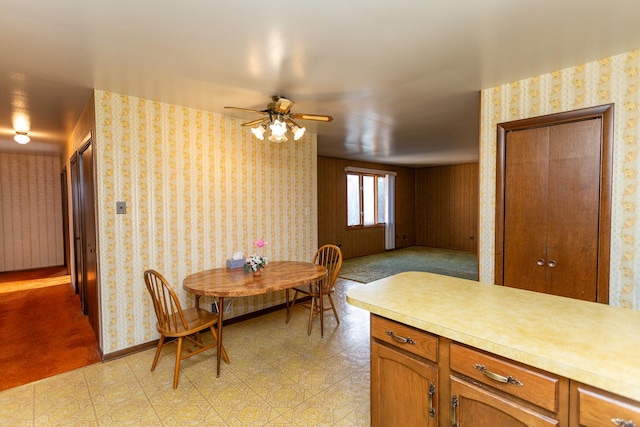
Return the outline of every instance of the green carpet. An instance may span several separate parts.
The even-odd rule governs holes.
[[[478,268],[477,255],[474,253],[444,249],[414,246],[361,257],[344,260],[338,277],[363,283],[367,283],[405,271],[421,271],[474,280],[478,280]]]

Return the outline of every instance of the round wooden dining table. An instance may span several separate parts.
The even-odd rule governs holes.
[[[216,376],[220,377],[220,363],[222,348],[222,334],[224,303],[224,299],[228,297],[238,297],[258,295],[283,290],[287,291],[286,305],[288,310],[289,304],[288,290],[294,287],[312,283],[324,277],[327,273],[327,269],[323,266],[308,262],[290,261],[272,261],[264,268],[259,276],[255,276],[250,272],[245,272],[243,268],[231,269],[224,267],[197,272],[186,277],[183,282],[183,289],[196,296],[196,307],[199,306],[200,297],[205,296],[218,297],[217,347]]]

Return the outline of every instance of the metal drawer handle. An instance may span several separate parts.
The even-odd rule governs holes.
[[[397,335],[392,331],[387,329],[386,334],[390,336],[391,338],[400,343],[407,344],[415,345],[416,343],[414,340],[409,337],[404,338]]]
[[[458,427],[457,417],[457,413],[456,408],[457,408],[459,404],[458,397],[457,395],[453,395],[451,399],[451,410],[450,414],[451,424],[452,427]]]
[[[436,387],[434,383],[430,383],[428,395],[428,408],[429,414],[431,418],[435,418],[436,412],[436,411],[433,405],[433,398],[435,394],[436,390]]]
[[[626,427],[636,427],[636,424],[631,420],[625,420],[621,418],[613,418],[612,417],[611,422],[617,426]]]
[[[486,366],[479,364],[474,364],[473,367],[481,372],[486,376],[494,380],[502,383],[506,383],[521,387],[525,385],[522,382],[511,376],[505,377],[492,372],[487,370]]]

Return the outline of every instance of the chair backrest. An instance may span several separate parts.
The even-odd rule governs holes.
[[[156,271],[151,269],[144,272],[144,277],[146,285],[152,299],[158,323],[158,327],[159,331],[176,332],[181,329],[187,329],[188,327],[182,308],[177,296],[164,277]]]
[[[326,268],[327,268],[328,272],[324,279],[320,282],[323,287],[323,291],[327,292],[331,290],[338,276],[342,263],[342,254],[340,248],[337,246],[332,244],[328,244],[320,247],[317,251],[314,257],[313,262]]]

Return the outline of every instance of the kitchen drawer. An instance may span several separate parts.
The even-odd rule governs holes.
[[[636,402],[605,392],[595,389],[577,385],[578,416],[579,426],[590,427],[601,426],[605,425],[612,426],[616,425],[626,427],[636,426],[640,427],[640,403]]]
[[[438,343],[438,338],[418,329],[375,315],[371,315],[371,337],[390,344],[419,356],[437,363]]]
[[[521,365],[516,363],[456,344],[452,344],[450,351],[450,369],[482,383],[555,413],[558,411],[558,402],[560,378]]]

